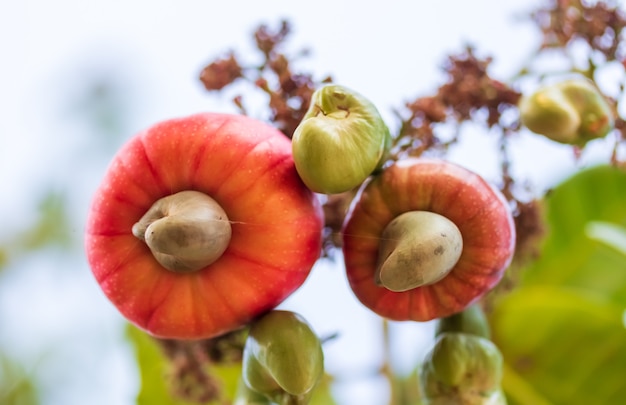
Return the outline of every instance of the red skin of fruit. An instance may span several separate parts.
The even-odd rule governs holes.
[[[95,196],[88,219],[86,233],[86,254],[95,278],[108,298],[128,320],[156,337],[182,339],[210,338],[238,328],[257,316],[275,307],[304,282],[321,251],[322,209],[314,194],[307,189],[298,177],[292,158],[290,140],[273,127],[245,116],[205,113],[159,123],[130,139],[115,156]],[[146,244],[131,234],[132,227],[158,199],[185,190],[197,190],[205,193],[216,200],[226,212],[232,224],[232,237],[228,248],[217,261],[199,271],[184,274],[168,271],[157,262]]]
[[[347,215],[343,231],[343,249],[348,281],[357,298],[367,307],[379,315],[394,320],[426,321],[451,315],[461,311],[498,283],[510,261],[514,250],[515,232],[512,216],[504,198],[479,176],[455,164],[435,159],[406,159],[391,166],[365,186],[356,197]],[[433,284],[419,287],[403,292],[393,292],[375,283],[375,276],[380,238],[386,225],[395,217],[405,212],[419,210],[434,212],[446,217],[456,224],[463,237],[463,251],[457,264],[444,278]]]

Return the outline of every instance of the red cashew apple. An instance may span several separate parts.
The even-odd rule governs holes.
[[[357,298],[366,306],[381,316],[394,320],[426,321],[452,315],[466,308],[499,282],[514,252],[515,230],[510,210],[503,196],[476,174],[459,166],[442,160],[411,158],[394,163],[360,190],[347,215],[343,230],[343,249],[348,281]]]
[[[270,125],[243,116],[223,114],[205,113],[159,123],[129,140],[115,156],[95,196],[89,215],[86,232],[86,254],[93,273],[105,294],[127,319],[154,336],[165,338],[190,339],[210,338],[237,328],[276,306],[303,283],[320,254],[323,216],[320,204],[299,178],[292,159],[290,140]]]

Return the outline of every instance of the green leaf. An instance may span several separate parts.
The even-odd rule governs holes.
[[[391,403],[397,405],[422,405],[424,402],[423,395],[421,391],[421,384],[419,378],[419,366],[409,374],[405,376],[394,374],[391,382],[392,386],[392,395],[393,395]]]
[[[137,398],[137,405],[198,405],[198,402],[190,402],[174,396],[171,381],[168,377],[172,369],[172,365],[154,339],[142,331],[129,324],[127,328],[127,337],[133,346],[140,371],[141,385]],[[237,384],[241,374],[241,364],[231,365],[211,365],[207,370],[216,381],[228,401],[232,401],[237,388]],[[218,401],[204,403],[208,405],[217,405]]]
[[[70,248],[75,239],[70,228],[70,220],[67,210],[67,198],[62,192],[51,190],[44,195],[39,203],[38,212],[39,217],[37,223],[31,228],[23,232],[19,237],[18,244],[19,248],[27,251],[40,249],[52,245],[65,249]]]
[[[626,331],[624,324],[624,309],[626,305],[626,208],[626,172],[610,166],[598,166],[577,173],[555,188],[546,198],[546,220],[549,231],[539,258],[524,269],[521,285],[517,290],[497,303],[490,318],[494,341],[502,351],[505,361],[503,387],[512,405],[589,404],[620,404],[626,393],[623,377],[626,373]]]
[[[333,380],[331,376],[327,374],[324,374],[315,388],[311,399],[309,405],[336,405],[336,402],[332,396],[331,385]]]
[[[158,403],[165,405],[182,405],[186,403],[172,398],[170,390],[166,382],[166,375],[168,368],[168,364],[166,359],[160,349],[150,336],[147,335],[142,331],[130,325],[127,328],[127,337],[133,345],[137,362],[139,367],[141,384],[137,399],[137,405],[145,404]]]
[[[617,168],[608,166],[598,166],[578,173],[556,187],[546,199],[546,218],[549,231],[539,259],[524,270],[522,285],[563,285],[581,288],[595,292],[614,301],[626,308],[626,263],[623,250],[625,241],[623,228],[626,224],[626,172]]]
[[[2,272],[7,265],[8,263],[8,253],[6,249],[2,246],[0,246],[0,273],[2,273]]]
[[[579,405],[609,405],[623,403],[626,393],[624,378],[626,374],[626,330],[623,323],[623,307],[592,293],[573,288],[554,286],[534,286],[520,288],[502,299],[495,308],[490,318],[492,325],[493,339],[500,349],[505,359],[505,366],[502,387],[509,399],[509,405],[554,405],[558,404]]]
[[[8,358],[2,353],[0,353],[0,404],[7,405],[36,405],[39,401],[38,396],[37,387],[31,376],[27,374],[21,365]]]
[[[598,221],[593,221],[588,223],[585,230],[588,237],[593,240],[596,240],[603,243],[607,246],[611,247],[622,253],[626,256],[626,228],[614,224]]]

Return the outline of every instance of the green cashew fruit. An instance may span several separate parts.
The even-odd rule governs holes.
[[[434,399],[427,400],[426,405],[507,405],[506,398],[501,390],[497,390],[490,394],[472,398],[458,396],[446,397],[438,397]],[[250,405],[256,405],[255,403]]]
[[[531,131],[545,136],[557,142],[580,146],[584,146],[588,141],[606,136],[614,127],[614,117],[611,107],[592,81],[585,78],[574,78],[541,87],[530,95],[525,95],[520,99],[519,106],[521,123]]]
[[[281,405],[306,405],[323,373],[323,354],[320,340],[305,320],[297,314],[287,311],[274,310],[270,312],[252,324],[243,350],[243,380],[247,387],[254,391],[263,395],[271,401]]]
[[[326,85],[313,93],[309,109],[295,131],[292,138],[292,150],[296,169],[306,186],[314,192],[329,194],[341,193],[357,187],[371,174],[383,165],[391,142],[390,132],[375,106],[368,100],[358,93],[339,85]]]
[[[271,405],[270,400],[265,396],[255,391],[248,387],[241,378],[237,386],[237,390],[232,405]]]
[[[490,340],[473,334],[444,332],[438,336],[434,345],[423,363],[420,376],[425,397],[429,400],[428,404],[469,405],[506,404],[504,396],[499,392],[502,375],[503,360],[500,351]]]
[[[471,334],[489,339],[490,337],[490,328],[486,317],[481,307],[477,304],[472,304],[462,311],[456,314],[440,319],[436,331],[436,336],[446,332],[458,332]]]

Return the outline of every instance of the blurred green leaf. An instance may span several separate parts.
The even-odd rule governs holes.
[[[210,371],[211,375],[219,380],[220,386],[229,401],[233,400],[236,392],[241,374],[241,368],[240,364],[233,364],[231,365],[216,365],[212,366]],[[219,405],[223,405],[220,401]],[[218,405],[216,401],[215,405]]]
[[[8,254],[5,248],[1,246],[0,247],[0,273],[3,271],[6,266],[8,262]]]
[[[599,241],[612,248],[622,253],[626,256],[626,228],[614,224],[598,221],[592,221],[587,224],[586,229],[586,234],[590,239]]]
[[[413,372],[405,376],[395,375],[392,382],[393,386],[393,390],[392,391],[395,396],[392,403],[396,405],[419,405],[423,403],[418,371],[420,367],[417,367]]]
[[[37,208],[36,221],[27,228],[14,233],[0,247],[0,274],[8,267],[11,261],[19,257],[50,246],[66,250],[74,246],[75,236],[71,229],[71,219],[67,212],[67,205],[66,196],[63,192],[51,190],[47,192],[42,196]]]
[[[18,239],[18,244],[20,248],[28,251],[39,249],[48,245],[55,245],[62,248],[68,248],[72,245],[73,239],[70,227],[70,220],[66,210],[66,197],[62,192],[54,191],[49,191],[42,199],[38,208],[38,220],[34,226],[21,234]]]
[[[623,307],[592,293],[574,288],[554,286],[521,287],[503,299],[491,315],[493,339],[502,352],[506,364],[502,386],[509,399],[509,405],[543,405],[554,404],[583,405],[613,405],[623,403],[626,393],[624,378],[626,374],[626,330],[623,323]]]
[[[599,293],[626,308],[626,262],[623,252],[619,249],[625,244],[623,228],[626,224],[626,172],[617,168],[608,166],[598,166],[578,173],[556,187],[546,199],[546,216],[549,231],[539,259],[524,270],[522,285],[561,285],[581,288]]]
[[[140,330],[130,325],[127,328],[127,336],[134,348],[135,352],[135,356],[139,367],[141,384],[137,399],[137,404],[142,404],[159,403],[165,405],[172,405],[183,404],[183,402],[173,399],[166,381],[166,375],[168,368],[167,360],[156,343],[150,337]]]
[[[127,336],[134,348],[137,361],[140,370],[141,386],[137,398],[137,405],[199,405],[195,402],[190,402],[173,396],[168,375],[171,369],[172,365],[154,339],[142,331],[129,324],[127,331]],[[241,368],[239,364],[226,366],[211,365],[209,372],[218,382],[228,400],[232,400],[237,388],[238,380],[241,374]],[[207,405],[217,405],[219,402],[206,402]]]
[[[515,291],[498,302],[490,318],[494,341],[502,351],[505,361],[503,388],[509,399],[509,405],[604,404],[610,405],[622,403],[626,393],[623,377],[626,373],[626,329],[624,325],[624,309],[626,305],[626,178],[626,172],[610,166],[598,166],[577,173],[556,187],[546,198],[546,220],[549,231],[539,258],[524,269],[522,283]]]
[[[35,405],[39,402],[36,385],[23,369],[21,366],[15,363],[0,353],[0,404],[7,405]]]
[[[120,135],[125,127],[128,120],[128,110],[126,105],[130,102],[127,90],[128,84],[123,83],[123,79],[115,72],[102,72],[100,75],[87,80],[80,84],[81,88],[79,93],[73,101],[72,106],[78,117],[83,119],[94,127],[95,135],[99,132],[103,135],[107,135],[107,138],[113,138]]]
[[[336,402],[332,396],[331,387],[332,381],[332,377],[325,373],[316,387],[312,397],[310,401],[309,405],[336,405]]]

